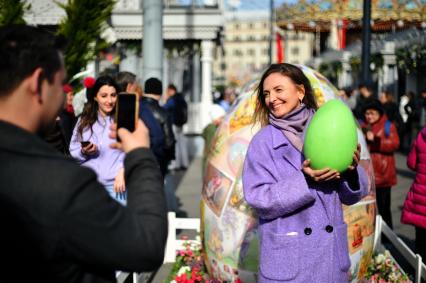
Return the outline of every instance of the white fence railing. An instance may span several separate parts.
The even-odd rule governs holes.
[[[392,244],[398,251],[415,270],[414,279],[415,277],[414,283],[420,283],[422,278],[426,281],[426,265],[422,262],[422,258],[419,254],[415,254],[394,232],[385,222],[380,215],[377,215],[376,218],[375,237],[374,242],[374,250],[378,250],[381,243],[381,238],[382,234],[386,236]]]
[[[176,256],[176,251],[184,248],[183,244],[186,242],[193,242],[197,240],[181,240],[176,238],[176,231],[180,229],[187,230],[195,230],[198,234],[200,231],[200,218],[176,218],[175,212],[168,212],[168,236],[166,244],[166,249],[164,259],[164,263],[171,263],[175,262]],[[151,281],[153,273],[130,273],[118,271],[116,274],[117,282],[122,283],[126,280],[131,276],[133,277],[133,283],[141,283]]]

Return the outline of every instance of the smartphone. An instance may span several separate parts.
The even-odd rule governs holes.
[[[116,107],[115,120],[117,125],[117,129],[121,128],[125,128],[131,132],[135,130],[139,114],[139,106],[138,102],[137,95],[133,93],[127,93],[123,92],[118,94]],[[117,134],[117,140],[120,141],[120,140]]]
[[[88,141],[81,141],[81,144],[82,148],[83,148],[90,144],[92,142]]]

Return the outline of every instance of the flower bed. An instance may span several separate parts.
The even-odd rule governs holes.
[[[412,282],[406,274],[402,271],[398,265],[394,260],[388,250],[384,251],[386,252],[375,255],[371,260],[367,270],[365,282],[378,283],[408,283]]]
[[[183,250],[178,250],[176,253],[176,260],[166,282],[177,283],[220,283],[221,281],[214,279],[209,278],[206,267],[204,262],[201,245],[199,242],[185,242]],[[238,278],[234,283],[243,283]]]
[[[200,242],[185,242],[183,250],[178,250],[176,254],[176,260],[166,282],[175,283],[220,283],[221,281],[209,277],[206,267],[204,263],[202,248]],[[367,270],[365,278],[362,282],[366,283],[413,283],[410,279],[401,269],[391,256],[390,252],[386,250],[384,253],[376,254],[371,260]],[[243,283],[238,277],[235,283]]]

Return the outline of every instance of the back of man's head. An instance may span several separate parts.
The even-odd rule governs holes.
[[[173,84],[169,84],[167,88],[174,91],[175,92],[177,92],[177,89],[175,85]]]
[[[159,79],[155,78],[150,78],[145,82],[144,89],[145,93],[148,94],[161,95],[162,93],[162,83]]]
[[[127,91],[127,88],[129,84],[135,84],[136,82],[136,75],[130,72],[124,71],[120,72],[119,72],[116,77],[116,81],[118,88],[117,92],[123,92]]]
[[[64,44],[64,40],[57,38],[52,34],[39,28],[22,25],[14,25],[1,27],[0,28],[0,97],[6,96],[15,90],[23,80],[30,76],[37,68],[42,68],[42,73],[40,82],[47,78],[49,83],[53,83],[54,74],[62,68],[62,62],[59,52]]]

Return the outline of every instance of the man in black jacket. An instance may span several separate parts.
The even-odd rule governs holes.
[[[141,101],[141,106],[149,109],[152,113],[154,117],[160,125],[164,135],[164,158],[162,158],[160,162],[160,167],[164,177],[168,171],[168,166],[171,161],[175,158],[175,138],[173,133],[172,124],[172,118],[165,109],[164,109],[159,105],[159,101],[161,97],[162,91],[162,82],[156,78],[149,78],[145,83],[144,88],[144,92],[143,97]]]
[[[140,120],[136,132],[130,133],[124,129],[119,129],[118,134],[123,142],[111,145],[126,151],[125,167],[128,196],[127,207],[123,207],[109,197],[92,170],[77,165],[71,160],[58,153],[35,134],[44,132],[55,119],[63,104],[62,86],[65,76],[62,55],[54,37],[38,28],[26,26],[0,27],[0,163],[0,221],[2,225],[0,236],[0,249],[3,260],[0,269],[0,282],[116,282],[114,270],[135,271],[146,271],[155,269],[162,263],[167,232],[166,211],[161,174],[154,157],[150,151],[148,130]],[[111,137],[116,139],[116,131],[112,128]]]

